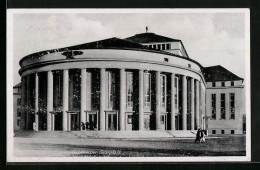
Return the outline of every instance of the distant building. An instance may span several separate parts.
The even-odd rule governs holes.
[[[209,134],[243,134],[243,124],[244,104],[243,91],[244,87],[243,83],[243,79],[232,73],[226,69],[219,65],[215,66],[209,67],[204,67],[203,71],[207,86],[206,91],[206,109],[207,127]]]
[[[13,127],[15,131],[20,129],[21,117],[22,110],[21,109],[21,83],[18,84],[13,87],[13,120],[14,124],[13,122]]]
[[[114,38],[57,49],[38,52],[24,57],[20,62],[21,68],[19,72],[22,78],[22,101],[23,109],[20,127],[26,130],[32,130],[34,121],[37,130],[46,130],[50,131],[59,130],[67,131],[82,130],[86,127],[92,126],[91,130],[111,131],[116,130],[124,131],[139,130],[195,130],[199,128],[214,130],[219,128],[216,123],[211,126],[212,121],[207,118],[210,110],[206,112],[208,102],[207,93],[214,93],[209,86],[211,79],[203,76],[209,76],[209,69],[203,67],[197,62],[189,58],[182,41],[162,36],[152,33],[142,33],[123,39]],[[230,97],[236,104],[238,97],[236,92],[235,97]],[[230,129],[240,134],[239,127]],[[242,79],[234,82],[234,88],[239,84]],[[235,112],[240,110],[236,107]],[[216,96],[216,101],[220,100]],[[235,117],[239,117],[236,112]]]

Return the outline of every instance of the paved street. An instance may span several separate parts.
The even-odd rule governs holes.
[[[193,138],[189,139],[158,139],[140,140],[136,139],[132,140],[108,139],[91,139],[69,138],[30,138],[14,137],[14,152],[15,156],[42,157],[46,156],[51,157],[72,157],[77,156],[81,157],[88,156],[105,156],[128,157],[143,157],[166,156],[164,157],[173,156],[242,156],[246,154],[245,149],[245,136],[239,135],[230,136],[215,138],[207,138],[205,143],[199,143],[195,144]]]

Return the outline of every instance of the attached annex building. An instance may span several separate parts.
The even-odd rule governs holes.
[[[130,131],[135,130],[195,130],[199,128],[212,128],[211,121],[208,121],[208,117],[213,115],[211,103],[207,102],[208,93],[214,92],[207,89],[211,81],[204,77],[206,69],[194,60],[190,59],[183,45],[182,41],[162,36],[152,33],[143,33],[124,39],[114,38],[52,50],[43,51],[26,56],[19,61],[21,68],[19,72],[22,78],[21,89],[22,87],[21,101],[23,110],[20,125],[21,129],[32,130],[46,130],[50,131],[59,130],[67,131],[80,130],[85,130],[87,124],[91,123],[95,130],[105,131],[110,130]],[[243,88],[241,77],[235,84],[239,86],[238,91]],[[238,119],[242,114],[237,107],[234,112]],[[242,129],[238,126],[235,133],[241,133]],[[234,97],[229,97],[236,101]],[[214,114],[219,114],[217,110]]]

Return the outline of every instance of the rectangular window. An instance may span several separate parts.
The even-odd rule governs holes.
[[[169,50],[170,48],[170,44],[166,44],[166,50]]]
[[[144,73],[144,106],[151,106],[151,77],[150,73]]]
[[[212,134],[216,134],[216,130],[212,130]]]
[[[221,86],[224,87],[225,87],[225,82],[221,82]]]
[[[234,130],[231,130],[231,134],[235,134]]]
[[[162,44],[162,50],[165,50],[165,44]]]
[[[153,45],[153,49],[156,49],[156,45]]]
[[[221,101],[220,99],[221,103],[221,109],[220,107],[221,111],[221,119],[225,119],[225,94],[221,94]]]
[[[161,50],[161,44],[158,44],[158,50]]]
[[[17,126],[20,126],[20,120],[17,120]]]
[[[212,94],[211,97],[212,97],[211,100],[211,112],[212,116],[211,117],[212,119],[216,119],[216,94]]]
[[[133,73],[131,72],[127,72],[127,107],[133,107]]]
[[[115,89],[116,91],[115,87],[116,89],[115,84],[115,73],[114,73],[110,71],[108,73],[108,106],[109,108],[113,108],[115,100]]]
[[[214,82],[212,82],[212,87],[216,87],[216,83]]]
[[[234,86],[234,81],[231,81],[231,86]]]
[[[225,131],[223,130],[221,130],[221,134],[225,134]]]
[[[235,119],[235,93],[230,93],[230,119]]]
[[[17,110],[17,117],[21,117],[21,112],[19,108]]]
[[[20,106],[21,104],[21,98],[18,98],[17,101],[17,106]]]
[[[164,61],[167,62],[168,62],[168,58],[164,58]]]
[[[167,91],[166,86],[166,75],[160,75],[160,86],[161,90],[160,88],[161,94],[160,95],[161,103],[161,107],[165,109],[166,109],[166,89]]]
[[[149,48],[152,49],[152,45],[149,45]]]

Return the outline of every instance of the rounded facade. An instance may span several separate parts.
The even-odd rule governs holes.
[[[193,60],[179,56],[152,50],[132,48],[98,48],[92,49],[66,50],[34,54],[24,57],[20,62],[21,67],[20,72],[22,79],[22,105],[24,109],[22,116],[22,129],[46,130],[50,131],[57,130],[69,131],[76,130],[118,130],[122,131],[139,130],[193,130],[204,126],[205,104],[205,82],[201,70],[200,64]]]

